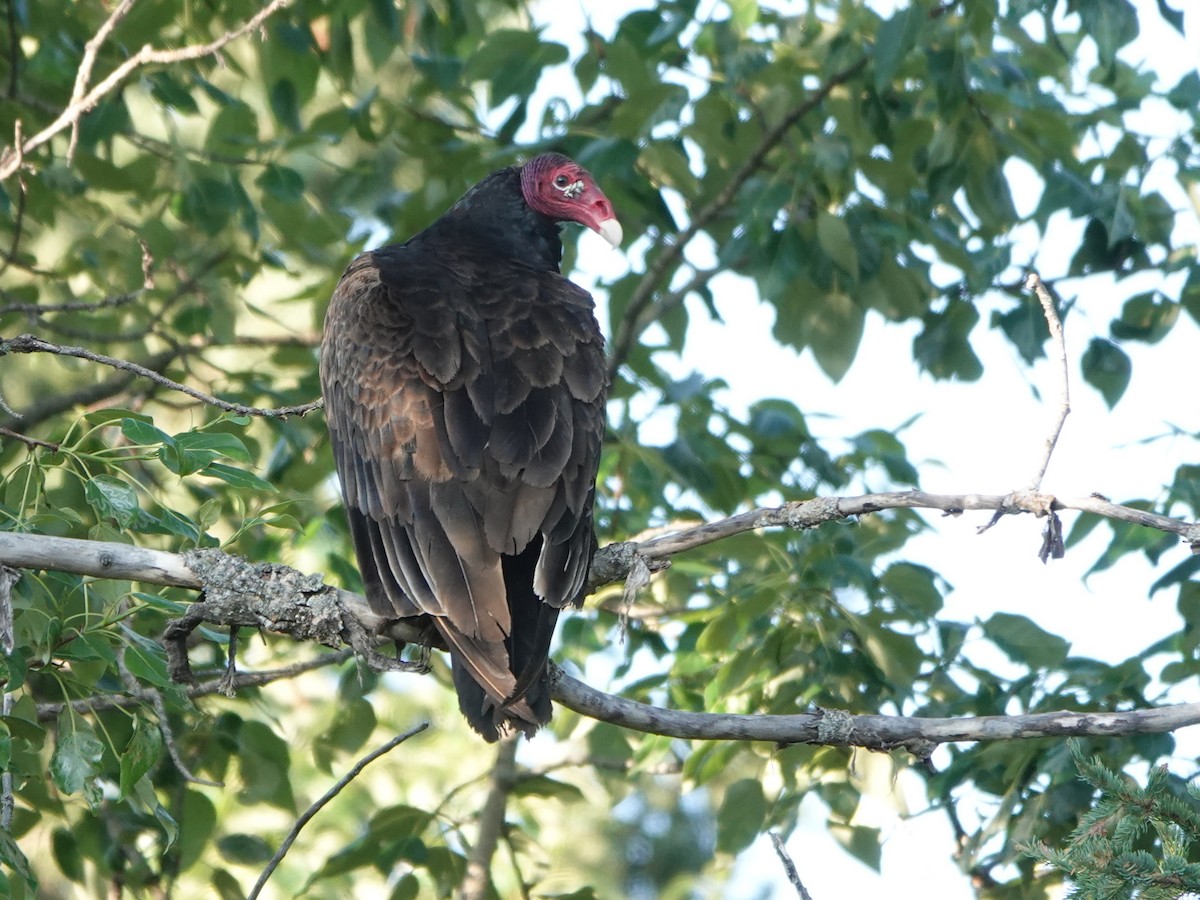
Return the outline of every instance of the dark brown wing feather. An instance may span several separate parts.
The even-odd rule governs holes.
[[[439,262],[426,250],[405,245],[362,255],[349,266],[330,302],[321,359],[321,377],[335,460],[368,597],[376,611],[391,617],[429,615],[451,649],[461,708],[476,729],[492,741],[509,726],[531,731],[550,717],[545,665],[558,608],[580,601],[594,545],[591,505],[602,436],[605,377],[603,343],[588,294],[555,272],[455,255],[453,268]]]

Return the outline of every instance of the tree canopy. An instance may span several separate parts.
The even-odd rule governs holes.
[[[951,854],[982,898],[1043,897],[1070,875],[1089,897],[1115,884],[1165,897],[1200,888],[1196,800],[1174,755],[1173,728],[1200,720],[1191,706],[1152,721],[1129,714],[1181,700],[1200,671],[1200,556],[1200,468],[1182,461],[1152,475],[1152,495],[1055,499],[1051,481],[1010,497],[920,494],[923,473],[890,417],[844,441],[824,436],[797,384],[734,404],[709,372],[679,372],[696,320],[719,317],[714,278],[731,275],[774,314],[770,340],[810,356],[832,380],[873,363],[859,351],[866,326],[881,322],[911,345],[912,367],[937,381],[984,382],[990,375],[975,348],[984,334],[1000,333],[1025,367],[1060,353],[1056,323],[1071,329],[1097,283],[1120,300],[1111,310],[1089,310],[1085,351],[1064,361],[1074,391],[1096,390],[1118,419],[1140,346],[1159,344],[1186,316],[1200,322],[1200,262],[1183,229],[1200,206],[1200,72],[1167,83],[1128,51],[1149,23],[1185,34],[1184,16],[1164,0],[981,0],[892,4],[663,1],[581,22],[579,39],[564,43],[549,28],[561,5],[510,0],[310,0],[192,4],[8,0],[0,43],[0,533],[0,538],[73,538],[183,554],[195,573],[210,549],[320,575],[294,589],[318,597],[323,580],[360,592],[319,400],[316,348],[327,301],[346,263],[363,248],[412,236],[486,173],[549,148],[581,161],[613,201],[625,229],[624,264],[593,279],[611,359],[609,418],[596,504],[602,552],[585,609],[562,618],[554,658],[566,670],[548,735],[490,751],[458,720],[445,661],[434,653],[431,675],[383,674],[364,662],[364,629],[317,633],[362,651],[201,624],[185,640],[199,685],[181,684],[160,635],[195,602],[197,580],[159,555],[130,570],[118,550],[53,544],[47,562],[0,569],[0,884],[15,897],[109,892],[245,895],[284,896],[712,896],[759,837],[793,831],[805,796],[820,797],[830,831],[855,858],[878,866],[881,836],[860,814],[868,794],[900,802],[867,771],[914,772],[958,839]],[[1070,637],[1000,607],[980,622],[945,613],[946,578],[905,555],[909,540],[941,525],[925,510],[1038,514],[1050,558],[1101,531],[1111,535],[1094,573],[1139,556],[1155,565],[1146,592],[1173,597],[1186,627],[1116,664],[1073,654]],[[809,717],[777,739],[730,718],[723,741],[699,713]],[[989,722],[901,733],[876,716]],[[315,812],[276,869],[267,867],[304,811]],[[1064,712],[1021,731],[1004,717]],[[395,736],[405,736],[358,773],[354,764]],[[350,771],[357,775],[318,810],[311,805]],[[578,259],[577,231],[566,231],[568,272]],[[1178,403],[1192,402],[1181,359]],[[236,640],[238,673],[221,677]]]

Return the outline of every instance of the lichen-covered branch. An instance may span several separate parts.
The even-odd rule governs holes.
[[[97,577],[132,580],[202,590],[205,596],[165,634],[175,675],[186,680],[189,675],[184,639],[201,621],[232,626],[253,626],[331,645],[348,644],[371,664],[381,668],[421,669],[423,664],[402,662],[374,651],[376,640],[383,637],[429,646],[434,642],[429,630],[409,621],[386,622],[372,612],[362,596],[324,584],[320,576],[303,574],[276,563],[251,564],[218,551],[193,551],[184,555],[119,544],[0,531],[0,564],[11,568],[50,569]],[[855,716],[832,709],[792,715],[732,715],[670,711],[607,694],[560,674],[554,687],[554,699],[581,714],[637,730],[684,738],[816,743],[874,748],[905,747],[924,757],[940,742],[1002,740],[1044,736],[1109,735],[1164,732],[1200,722],[1200,703],[1118,713],[1060,712],[967,719],[928,719],[882,716]],[[977,510],[1048,515],[1055,509],[1078,509],[1180,535],[1196,549],[1200,544],[1200,525],[1113,504],[1096,496],[1071,501],[1029,492],[1006,495],[937,495],[914,491],[812,499],[759,510],[642,541],[609,545],[598,552],[590,578],[593,588],[666,563],[672,555],[731,536],[766,527],[810,528],[825,522],[893,508],[939,509],[949,513]]]

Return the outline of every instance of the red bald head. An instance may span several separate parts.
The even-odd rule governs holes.
[[[615,216],[612,204],[596,184],[590,173],[576,162],[561,154],[549,153],[536,156],[521,168],[522,193],[527,204],[536,211],[556,221],[572,221],[577,222],[597,232],[614,247],[619,246],[622,236],[622,229]]]

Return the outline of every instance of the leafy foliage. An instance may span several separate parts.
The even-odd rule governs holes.
[[[365,246],[419,231],[481,175],[545,147],[566,151],[590,168],[617,207],[628,235],[629,270],[601,277],[596,293],[614,351],[610,422],[598,502],[602,542],[816,494],[917,486],[919,470],[887,422],[840,442],[823,439],[792,385],[734,410],[714,379],[677,370],[695,316],[716,315],[714,277],[732,275],[774,313],[773,337],[839,378],[858,365],[865,326],[883,320],[911,337],[914,366],[935,379],[977,380],[988,375],[974,346],[985,328],[999,329],[1027,364],[1044,356],[1045,324],[1019,287],[1028,259],[1017,257],[1017,229],[1042,237],[1064,220],[1076,226],[1077,244],[1045,279],[1063,278],[1066,311],[1101,278],[1122,296],[1114,310],[1087,310],[1082,378],[1116,407],[1132,377],[1131,345],[1161,341],[1185,314],[1200,322],[1200,260],[1175,237],[1176,212],[1149,175],[1166,158],[1184,186],[1199,179],[1197,74],[1166,85],[1125,57],[1150,14],[1182,30],[1180,15],[1164,2],[1149,14],[1124,1],[912,3],[883,15],[868,4],[815,2],[794,13],[760,3],[671,0],[563,35],[543,5],[507,0],[467,3],[303,0],[213,55],[139,68],[0,184],[0,334],[25,332],[128,361],[244,407],[290,407],[318,397],[315,349],[327,299],[345,263]],[[242,896],[299,813],[367,748],[427,717],[437,725],[364,774],[316,818],[270,884],[280,896],[390,890],[395,897],[447,895],[461,881],[490,762],[458,721],[439,659],[432,679],[381,677],[344,658],[228,697],[189,694],[170,681],[158,636],[190,594],[55,572],[26,572],[13,591],[15,650],[1,658],[0,768],[11,776],[15,813],[0,837],[0,883],[15,897],[61,887]],[[611,679],[625,696],[687,710],[788,714],[811,706],[943,716],[1139,707],[1199,671],[1195,566],[1174,567],[1153,588],[1177,590],[1185,630],[1117,665],[1076,656],[1065,638],[1022,616],[1000,612],[977,624],[945,616],[943,576],[904,557],[908,540],[928,527],[917,513],[898,511],[820,530],[740,536],[679,557],[625,613],[610,590],[562,622],[560,659]],[[5,354],[2,426],[52,446],[6,439],[0,447],[0,528],[177,550],[218,545],[251,559],[282,561],[359,589],[321,416],[262,418],[225,413],[129,372],[76,358]],[[880,835],[857,816],[871,787],[840,749],[672,743],[559,713],[514,784],[505,858],[491,874],[499,895],[547,889],[600,898],[698,890],[728,877],[737,855],[767,829],[793,829],[804,796],[822,799],[831,831],[854,856],[878,866]],[[952,815],[964,790],[983,798],[981,822],[964,824],[958,861],[993,896],[1041,896],[1059,877],[1036,873],[1020,842],[1070,848],[1080,816],[1097,814],[1060,741],[949,747],[925,776],[930,801]],[[72,102],[77,69],[112,4],[11,3],[0,58],[0,134],[36,134]],[[97,51],[93,85],[142,48],[205,45],[260,11],[261,3],[134,4]],[[1168,735],[1088,742],[1112,772],[1171,753]],[[1096,572],[1136,554],[1156,563],[1173,540],[1117,523]],[[1181,466],[1160,497],[1133,501],[1148,512],[1200,517],[1195,466]],[[314,650],[265,638],[242,643],[241,666],[267,670],[313,658]],[[204,629],[192,661],[210,677],[224,667],[229,637]],[[1166,105],[1191,121],[1175,136],[1139,130],[1134,113]],[[1100,520],[1081,516],[1069,539],[1077,544]],[[1168,827],[1158,845],[1192,850]]]

